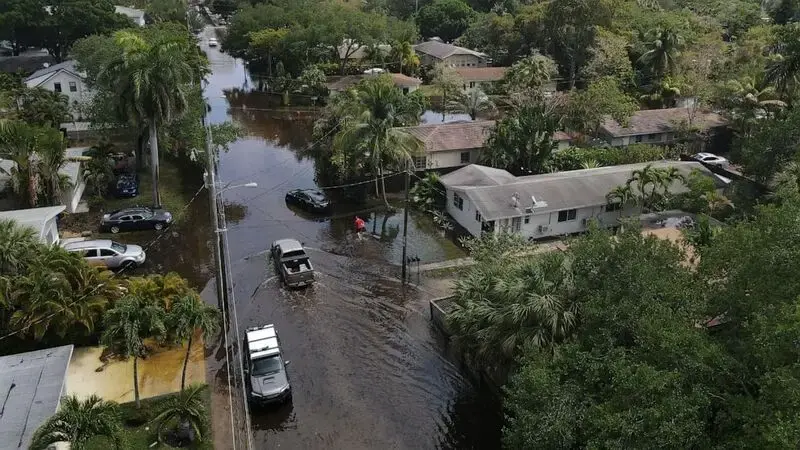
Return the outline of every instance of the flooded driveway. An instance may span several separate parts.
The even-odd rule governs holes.
[[[316,188],[314,162],[300,157],[309,144],[311,122],[272,107],[257,94],[247,94],[251,82],[241,63],[210,48],[209,53],[213,71],[206,90],[212,105],[211,120],[217,122],[231,118],[245,128],[247,136],[235,143],[220,159],[219,178],[223,184],[258,183],[258,187],[225,191],[225,200],[240,217],[228,230],[239,332],[250,326],[274,323],[281,337],[293,387],[293,404],[269,410],[252,410],[253,448],[325,448],[358,449],[499,448],[499,423],[496,403],[465,380],[454,361],[443,353],[444,342],[430,324],[427,300],[435,294],[402,285],[399,278],[403,210],[387,213],[381,208],[356,206],[337,208],[332,218],[319,220],[288,208],[283,197],[290,188]],[[264,255],[273,240],[293,236],[306,244],[318,275],[313,288],[288,291],[278,283]],[[423,263],[464,256],[452,242],[440,238],[428,218],[412,215],[409,225],[409,255],[420,255]],[[227,391],[227,375],[222,347],[209,352],[207,363],[217,394]],[[376,233],[358,240],[351,230],[355,213],[368,220],[367,229]],[[224,404],[215,404],[214,414],[224,416],[219,422],[230,421]],[[214,287],[206,286],[204,297],[213,297]]]

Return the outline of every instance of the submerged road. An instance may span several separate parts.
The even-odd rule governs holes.
[[[405,287],[397,280],[402,210],[386,217],[382,211],[361,211],[381,238],[356,239],[351,230],[352,215],[336,213],[333,220],[316,220],[288,209],[283,198],[288,189],[315,187],[314,163],[297,155],[310,144],[310,122],[285,119],[257,93],[248,93],[252,83],[241,62],[206,46],[206,39],[214,34],[209,27],[201,46],[208,52],[213,71],[206,89],[212,107],[211,122],[233,120],[243,127],[247,136],[232,145],[230,152],[222,155],[218,174],[222,183],[258,182],[258,188],[232,190],[224,193],[229,217],[229,240],[239,329],[274,322],[280,336],[293,387],[293,403],[281,407],[251,412],[253,448],[326,449],[353,449],[498,448],[500,435],[496,401],[476,389],[461,374],[453,359],[444,354],[445,343],[429,322],[428,293]],[[318,276],[313,288],[288,292],[276,280],[264,254],[273,240],[292,236],[306,243]],[[231,422],[226,408],[227,376],[223,339],[208,351],[209,380],[214,388],[214,423],[217,442],[225,442],[224,424]],[[424,220],[414,220],[409,223],[410,254],[425,255],[425,262],[439,261],[454,255],[454,244],[442,241]],[[213,296],[214,286],[206,286],[204,297]],[[234,414],[234,421],[241,426],[241,417]]]

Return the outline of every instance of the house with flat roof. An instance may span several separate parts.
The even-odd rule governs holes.
[[[414,46],[414,50],[418,54],[421,64],[425,66],[432,66],[441,63],[451,67],[487,67],[489,58],[486,54],[462,47],[445,43],[435,40],[430,40]]]
[[[0,392],[3,402],[0,412],[0,450],[12,450],[29,449],[34,432],[53,415],[57,412],[64,390],[67,370],[73,351],[73,345],[57,347],[0,357]]]
[[[415,170],[452,168],[475,163],[479,161],[481,151],[486,147],[488,139],[496,122],[488,120],[478,120],[474,121],[426,124],[415,126],[397,128],[413,136],[424,144],[424,154],[414,158]],[[553,134],[553,139],[557,142],[558,150],[564,149],[570,146],[572,141],[571,135],[560,131]]]
[[[42,243],[49,244],[57,244],[60,240],[57,224],[57,216],[65,210],[65,206],[54,206],[52,207],[45,207],[5,211],[0,212],[0,220],[12,220],[21,226],[26,226],[34,230]]]
[[[660,161],[648,163],[632,164],[517,177],[504,170],[472,164],[441,177],[447,195],[446,212],[473,236],[504,231],[519,233],[530,240],[571,234],[586,231],[593,220],[601,227],[612,227],[617,225],[621,217],[638,216],[640,212],[638,207],[609,204],[605,195],[616,187],[625,184],[634,170],[638,170],[648,165],[658,168],[676,167],[685,177],[696,170],[712,178],[720,191],[731,181],[714,174],[699,162],[683,161]],[[687,192],[687,187],[678,179],[669,189],[674,193]]]
[[[26,77],[24,81],[27,87],[32,88],[40,87],[50,91],[60,93],[68,98],[73,117],[76,121],[80,119],[79,106],[85,103],[92,97],[93,93],[86,83],[86,75],[78,70],[74,60],[69,60],[57,64],[49,65],[49,66],[38,70]]]
[[[337,76],[328,76],[326,85],[332,95],[341,92],[356,86],[360,82],[368,77],[373,77],[382,75],[384,74],[361,74],[357,75]],[[422,84],[422,80],[399,73],[388,73],[387,75],[391,78],[396,87],[404,93],[407,94],[414,91]]]
[[[606,118],[601,125],[600,131],[610,145],[620,147],[638,143],[642,143],[658,145],[666,145],[674,142],[676,132],[682,124],[691,124],[692,128],[702,131],[710,131],[724,127],[728,124],[727,120],[719,114],[714,112],[698,110],[693,112],[690,108],[680,108],[642,110],[635,112],[629,119],[627,124],[623,125],[611,118]]]

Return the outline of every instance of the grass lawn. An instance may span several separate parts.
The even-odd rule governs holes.
[[[176,222],[180,222],[185,212],[184,207],[190,199],[194,191],[188,193],[184,183],[184,178],[179,167],[170,161],[162,161],[160,168],[160,192],[163,208],[171,212]],[[132,206],[152,206],[152,177],[149,168],[139,173],[139,196],[132,198],[114,198],[109,195],[104,202],[104,211],[111,211]],[[199,180],[197,185],[199,189]]]
[[[141,401],[141,410],[137,410],[134,402],[120,405],[123,420],[124,440],[122,448],[135,450],[152,448],[157,449],[164,449],[175,448],[165,444],[160,444],[150,447],[157,439],[155,429],[148,423],[134,427],[125,424],[128,420],[138,417],[152,417],[157,410],[159,403],[165,400],[169,396],[165,397],[146,399]],[[213,441],[210,430],[210,419],[209,419],[203,441],[186,448],[200,450],[213,450]],[[109,440],[103,437],[91,439],[85,450],[109,450],[114,447]],[[207,414],[211,413],[210,394],[208,388],[203,396]]]

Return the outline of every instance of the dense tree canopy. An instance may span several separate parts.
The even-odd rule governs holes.
[[[420,28],[421,35],[426,38],[435,37],[439,37],[447,43],[462,35],[475,17],[475,13],[469,5],[462,0],[435,0],[420,10],[416,20]]]

